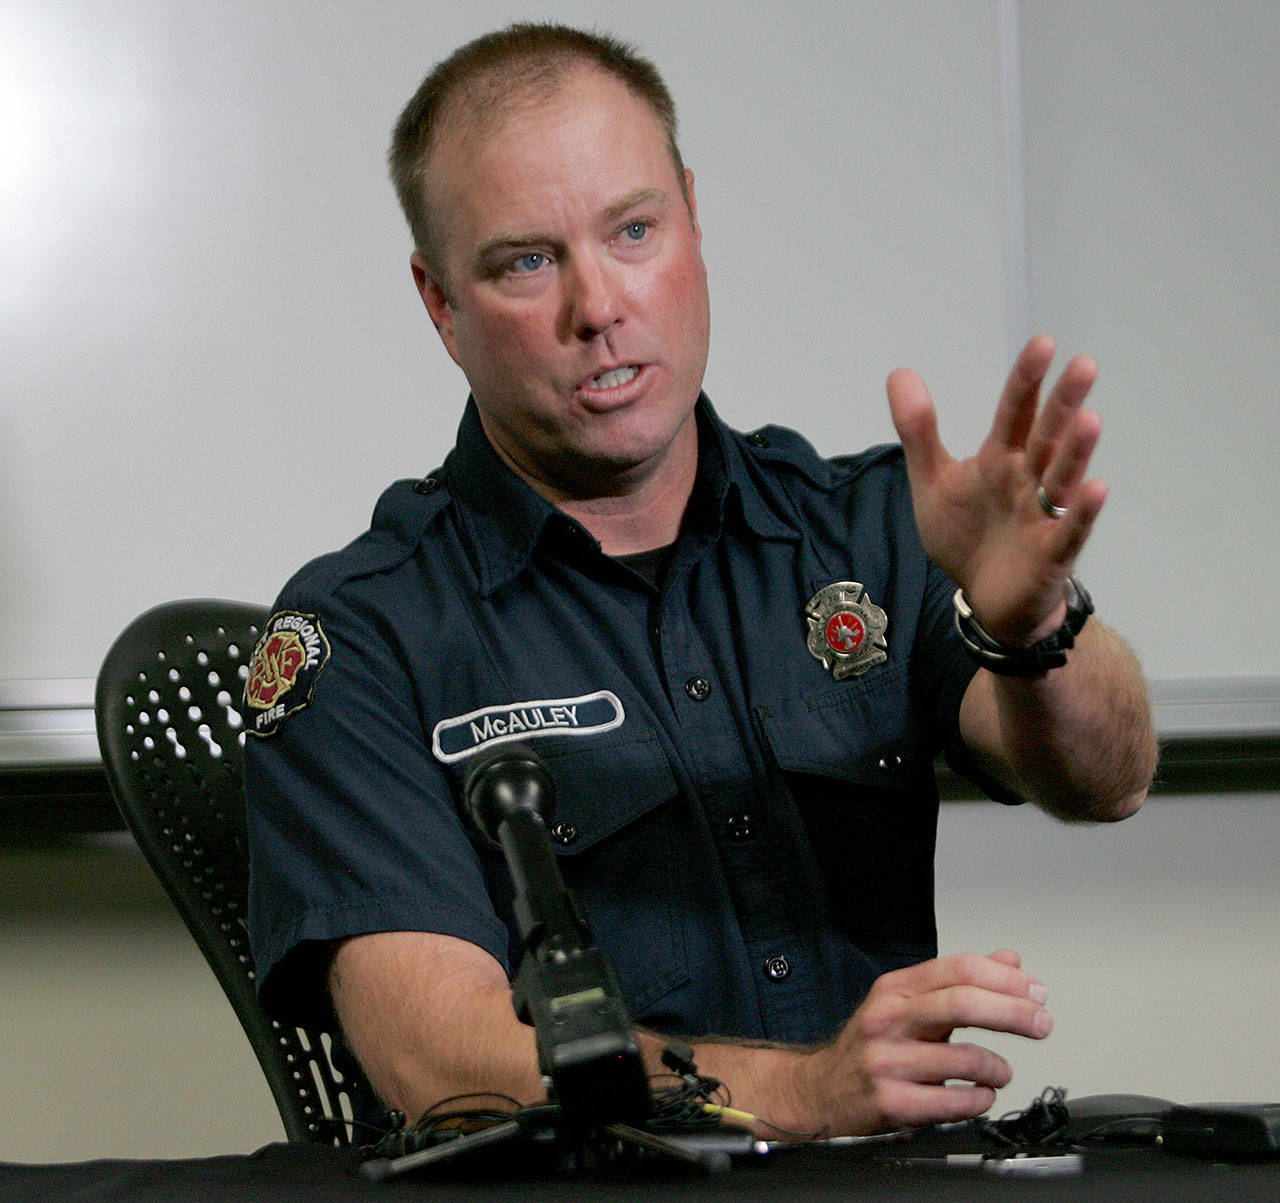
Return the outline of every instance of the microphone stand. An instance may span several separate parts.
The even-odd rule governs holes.
[[[553,782],[540,757],[521,745],[508,745],[476,759],[463,790],[476,826],[503,849],[515,890],[514,910],[525,950],[512,990],[518,1018],[534,1027],[540,1067],[551,1103],[519,1110],[510,1119],[444,1142],[363,1164],[365,1175],[382,1181],[513,1138],[538,1139],[550,1131],[557,1139],[581,1146],[604,1134],[620,1143],[707,1170],[726,1170],[729,1156],[721,1150],[694,1148],[646,1129],[652,1101],[642,1055],[612,962],[593,942],[590,931],[563,879],[545,827],[553,808]]]

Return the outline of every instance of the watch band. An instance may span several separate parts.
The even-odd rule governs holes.
[[[985,630],[976,617],[962,589],[957,589],[954,598],[956,628],[969,654],[983,667],[999,675],[1022,677],[1039,676],[1051,669],[1065,665],[1067,661],[1066,651],[1074,646],[1075,638],[1094,609],[1091,597],[1074,576],[1067,581],[1067,613],[1063,625],[1055,631],[1028,647],[1015,647],[1000,643]]]

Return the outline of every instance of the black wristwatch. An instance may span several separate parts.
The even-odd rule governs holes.
[[[1067,650],[1074,646],[1075,637],[1083,627],[1094,608],[1090,595],[1075,578],[1071,576],[1067,583],[1067,613],[1063,625],[1057,630],[1028,647],[1012,647],[995,640],[979,623],[962,589],[957,589],[954,598],[956,628],[969,654],[983,667],[996,674],[1019,677],[1039,676],[1051,669],[1065,665]]]

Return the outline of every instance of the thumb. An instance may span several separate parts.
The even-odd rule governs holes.
[[[908,470],[913,480],[919,477],[928,478],[946,461],[947,455],[938,435],[936,410],[922,377],[912,369],[903,367],[891,373],[887,381],[887,392],[892,419],[905,453]]]
[[[1021,960],[1020,956],[1016,951],[1002,947],[988,954],[989,959],[997,961],[1016,968],[1021,968]]]

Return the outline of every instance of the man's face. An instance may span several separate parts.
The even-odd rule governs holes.
[[[552,95],[521,104],[495,125],[445,132],[430,157],[427,200],[438,231],[444,282],[434,280],[419,254],[414,256],[415,279],[446,347],[468,379],[487,434],[501,455],[539,491],[557,501],[625,493],[655,479],[697,446],[692,413],[705,369],[709,330],[709,303],[690,177],[679,179],[658,116],[619,81],[595,68],[575,69]]]

